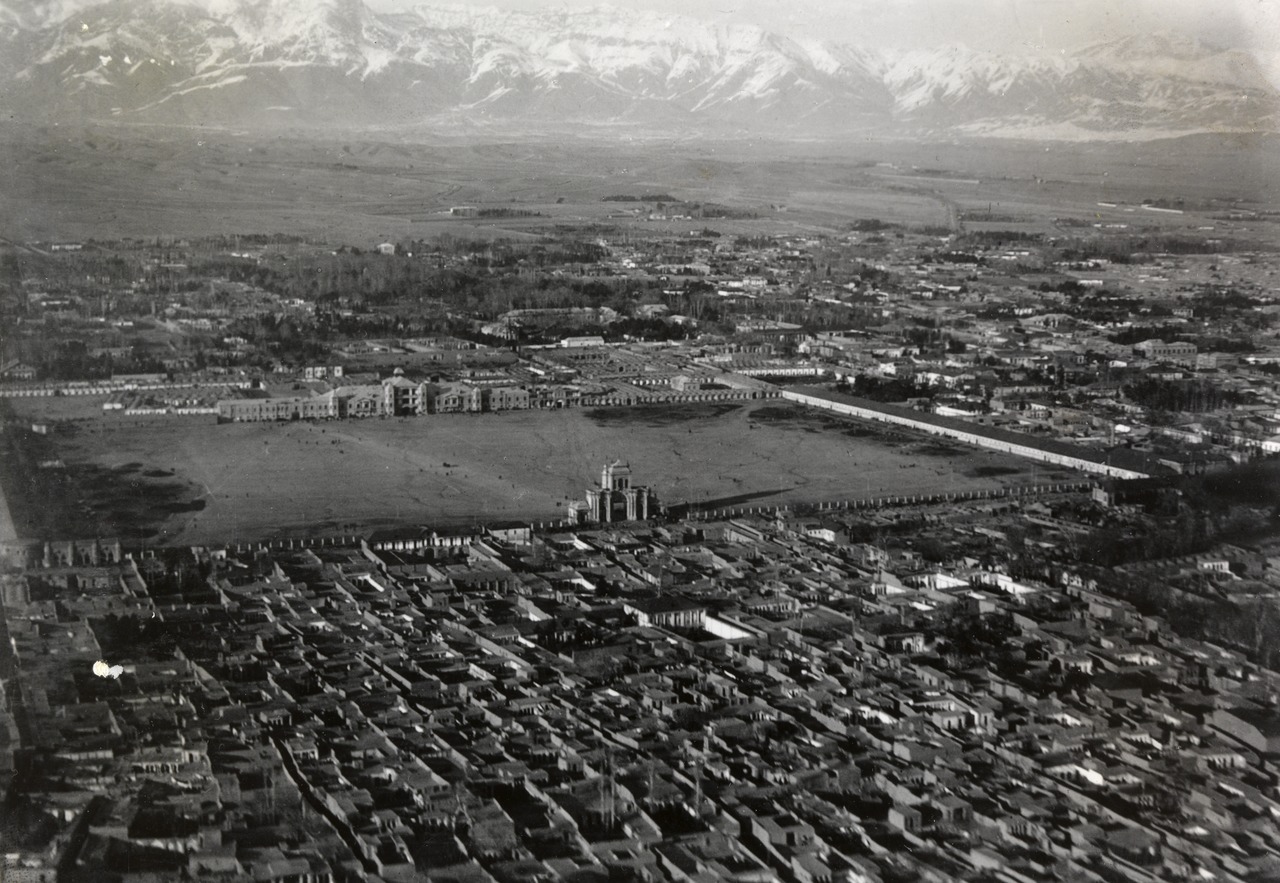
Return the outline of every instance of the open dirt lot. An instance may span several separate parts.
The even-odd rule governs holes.
[[[198,419],[84,420],[75,430],[50,436],[71,477],[60,502],[93,505],[101,533],[161,543],[196,544],[319,533],[350,533],[393,524],[438,524],[509,519],[556,521],[595,478],[605,460],[629,460],[638,482],[652,485],[662,501],[738,505],[828,501],[888,493],[970,489],[1051,479],[1059,475],[1016,459],[812,414],[780,402],[665,409],[595,409],[317,423],[218,425]],[[76,486],[76,475],[93,487]]]

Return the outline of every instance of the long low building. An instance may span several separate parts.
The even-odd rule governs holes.
[[[782,398],[810,407],[819,408],[852,417],[905,427],[989,449],[1045,463],[1084,471],[1113,478],[1129,479],[1150,477],[1149,473],[1113,464],[1111,455],[1055,440],[1036,438],[1025,434],[904,408],[814,387],[797,387],[780,391]]]
[[[298,419],[325,419],[339,416],[337,399],[331,392],[320,396],[283,398],[265,398],[226,400],[218,402],[217,410],[221,421],[240,422],[280,421]]]
[[[533,404],[530,391],[522,387],[511,385],[481,387],[464,383],[439,384],[411,381],[399,375],[376,384],[345,386],[320,395],[283,398],[249,398],[218,401],[216,410],[222,422],[250,422],[399,416],[459,412],[483,412],[528,409]]]

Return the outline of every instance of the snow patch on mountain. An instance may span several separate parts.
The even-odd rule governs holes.
[[[534,117],[544,121],[690,123],[749,130],[766,120],[797,132],[874,125],[966,131],[1055,131],[1062,126],[1090,132],[1276,128],[1280,52],[1260,57],[1172,35],[1145,35],[1091,46],[1068,56],[1021,56],[951,47],[903,52],[788,38],[753,26],[708,24],[692,18],[602,7],[524,12],[460,5],[424,5],[393,13],[372,11],[359,0],[204,0],[197,6],[174,0],[53,0],[31,8],[0,0],[0,108],[44,118],[102,113],[160,121],[176,106],[186,119],[233,123],[271,107],[291,107],[298,120],[338,126],[389,119],[407,123],[481,108],[487,119]]]

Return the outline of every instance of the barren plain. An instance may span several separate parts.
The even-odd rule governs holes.
[[[566,517],[568,502],[581,498],[606,460],[629,461],[639,483],[650,485],[663,503],[741,506],[833,501],[880,495],[972,490],[1072,477],[1014,458],[807,412],[779,401],[742,405],[511,412],[492,415],[447,415],[343,422],[216,424],[206,418],[86,419],[50,437],[68,478],[59,499],[14,501],[23,484],[9,489],[19,533],[30,536],[36,526],[23,512],[50,515],[58,507],[66,529],[147,542],[198,544],[309,534],[349,534],[393,524],[454,524],[519,519],[548,523]],[[40,409],[28,399],[16,407]]]

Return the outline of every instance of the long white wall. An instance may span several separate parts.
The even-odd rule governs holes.
[[[781,393],[782,398],[804,405],[866,420],[904,426],[938,436],[942,436],[976,446],[1046,463],[1080,470],[1113,478],[1132,479],[1150,477],[1144,473],[1040,449],[1031,445],[1023,445],[989,437],[957,428],[939,426],[907,416],[860,407],[852,404],[834,401],[785,389]]]

